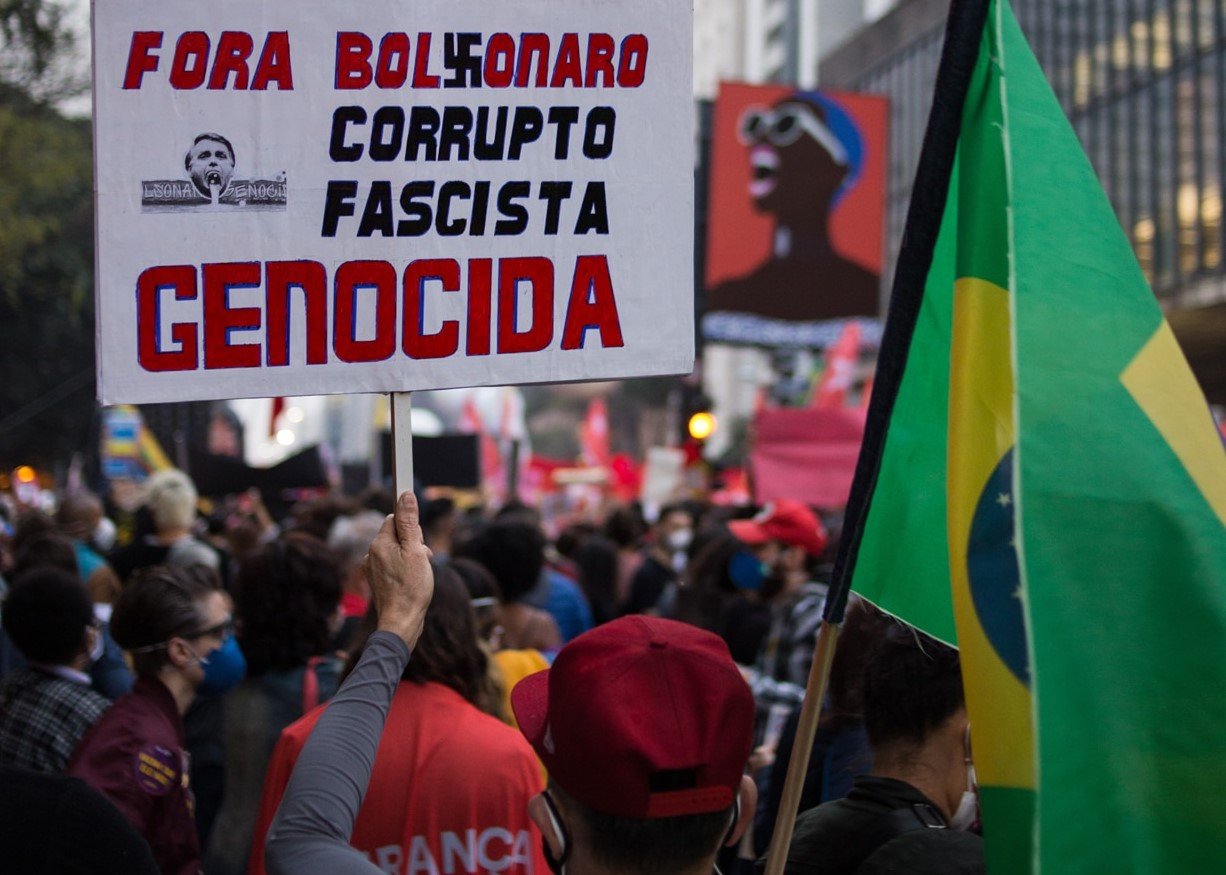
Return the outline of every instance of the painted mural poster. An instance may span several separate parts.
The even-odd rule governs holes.
[[[708,340],[762,345],[824,347],[835,341],[848,319],[863,320],[868,342],[880,334],[876,317],[880,309],[888,104],[884,97],[829,91],[803,91],[790,86],[755,86],[723,82],[715,108],[709,202],[705,313],[701,329]]]

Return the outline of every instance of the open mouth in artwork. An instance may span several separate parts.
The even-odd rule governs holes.
[[[216,186],[220,187],[221,183],[221,177],[219,172],[215,171],[208,171],[205,176],[206,184],[211,187]]]
[[[749,186],[750,195],[754,198],[761,198],[770,194],[775,188],[778,182],[779,158],[777,152],[768,146],[758,146],[751,151],[750,156],[751,180]]]

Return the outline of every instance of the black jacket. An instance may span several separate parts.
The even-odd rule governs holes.
[[[884,873],[908,873],[914,875],[981,875],[986,872],[982,839],[975,834],[949,829],[943,815],[929,799],[911,785],[893,779],[866,775],[856,777],[848,797],[827,803],[799,815],[785,868],[785,875],[880,875]]]

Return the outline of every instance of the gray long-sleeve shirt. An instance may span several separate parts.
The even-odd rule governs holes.
[[[373,765],[390,704],[410,654],[402,639],[387,631],[373,633],[359,662],[322,715],[300,754],[268,836],[265,853],[266,868],[273,875],[381,875],[382,871],[348,843],[370,779]]]

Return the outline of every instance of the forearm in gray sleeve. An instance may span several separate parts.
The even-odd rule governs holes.
[[[390,703],[410,655],[404,641],[390,632],[376,632],[371,636],[360,661],[324,711],[301,752],[268,835],[264,860],[270,875],[376,875],[382,872],[348,843],[370,776]]]

